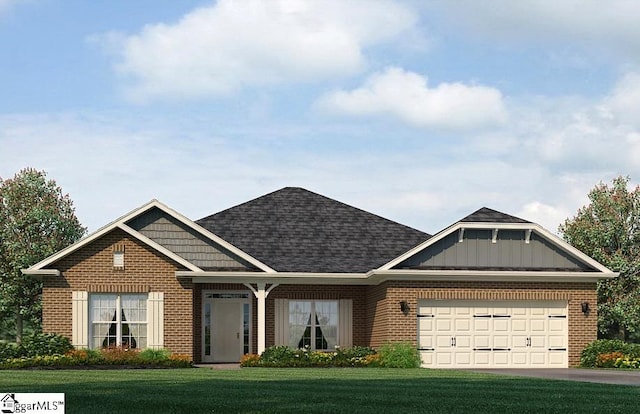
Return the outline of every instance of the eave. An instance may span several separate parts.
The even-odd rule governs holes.
[[[178,271],[174,274],[179,278],[189,278],[194,283],[252,283],[318,285],[376,285],[388,281],[451,281],[512,282],[542,282],[546,283],[563,282],[577,283],[582,282],[594,283],[602,279],[610,279],[618,276],[618,273],[582,272],[516,271],[507,271],[441,270],[374,270],[366,273],[302,273],[293,272],[273,273],[201,271],[203,272]]]

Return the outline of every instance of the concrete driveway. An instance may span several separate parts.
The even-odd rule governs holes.
[[[465,370],[473,372],[512,376],[555,379],[556,380],[564,380],[625,385],[640,386],[640,370],[615,370],[593,369],[582,369],[571,368],[567,369],[479,369]]]

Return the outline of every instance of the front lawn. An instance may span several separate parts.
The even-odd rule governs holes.
[[[598,384],[525,378],[515,378],[457,371],[418,369],[292,369],[244,368],[240,370],[223,371],[202,368],[198,369],[146,370],[74,370],[0,371],[0,392],[65,392],[67,413],[237,413],[307,413],[311,412],[334,413],[444,413],[448,412],[497,413],[526,413],[637,412],[640,399],[640,387]]]

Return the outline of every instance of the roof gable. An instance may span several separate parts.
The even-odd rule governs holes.
[[[196,221],[199,225],[216,234],[279,272],[336,273],[342,272],[363,273],[378,267],[429,238],[428,234],[301,188],[287,187]]]
[[[272,269],[213,234],[197,225],[179,213],[156,200],[153,200],[134,210],[75,243],[23,271],[26,274],[38,275],[51,273],[55,274],[57,271],[51,270],[51,266],[61,259],[100,238],[115,229],[120,229],[188,269],[192,271],[204,271],[202,269],[178,254],[133,228],[128,224],[136,224],[136,219],[155,209],[162,211],[167,217],[171,217],[174,223],[179,223],[199,233],[207,239],[243,260],[261,270],[267,272],[273,272]]]
[[[462,235],[457,232],[451,233],[395,266],[394,269],[487,270],[582,272],[596,271],[593,267],[567,253],[566,251],[535,232],[527,236],[527,230],[506,229],[498,231],[494,240],[493,229],[466,229]]]
[[[610,270],[537,224],[487,208],[482,208],[448,227],[420,245],[408,251],[381,267],[380,270],[403,269],[426,270],[500,271],[581,272],[595,272],[613,274]]]

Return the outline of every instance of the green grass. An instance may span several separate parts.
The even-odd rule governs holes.
[[[223,371],[202,369],[141,370],[0,371],[0,392],[65,392],[67,413],[274,413],[446,413],[450,412],[493,413],[579,413],[637,412],[640,399],[640,387],[510,377],[455,371],[416,369],[290,369],[246,368],[241,370]]]

